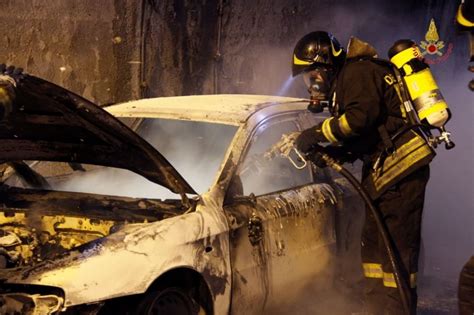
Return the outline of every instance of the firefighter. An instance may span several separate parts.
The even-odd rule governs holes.
[[[416,314],[416,279],[420,242],[421,222],[425,191],[429,176],[429,163],[435,154],[421,133],[414,129],[407,129],[408,120],[394,71],[389,62],[378,58],[375,49],[367,43],[355,38],[351,38],[346,52],[335,38],[328,32],[318,31],[307,34],[299,40],[294,49],[292,66],[293,76],[302,75],[311,95],[311,102],[308,109],[312,111],[320,111],[326,105],[332,115],[319,124],[301,132],[294,143],[300,152],[307,153],[315,144],[326,143],[332,147],[342,149],[345,157],[358,158],[363,160],[362,183],[381,212],[402,263],[402,275],[409,281],[410,291],[410,311]],[[403,314],[403,307],[388,257],[371,213],[367,210],[362,236],[361,248],[366,312],[370,314]]]

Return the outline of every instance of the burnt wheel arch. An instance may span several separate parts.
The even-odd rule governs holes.
[[[177,268],[167,272],[156,279],[149,287],[145,293],[137,295],[122,297],[106,301],[104,305],[100,310],[98,315],[121,314],[139,314],[137,307],[142,303],[150,300],[155,293],[160,292],[166,289],[173,288],[173,290],[179,290],[186,293],[204,309],[206,315],[214,315],[213,299],[208,286],[201,274],[194,270],[187,268]]]
[[[193,299],[189,293],[185,289],[178,287],[168,287],[157,291],[146,292],[145,296],[138,307],[137,314],[140,315],[197,315],[201,314],[201,305]]]

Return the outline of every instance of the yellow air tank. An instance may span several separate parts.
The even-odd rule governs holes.
[[[392,46],[388,52],[390,60],[400,71],[415,109],[418,115],[420,122],[427,124],[432,127],[444,130],[444,126],[451,116],[448,106],[437,85],[428,65],[423,60],[423,56],[418,46],[413,41],[404,39],[398,41]]]

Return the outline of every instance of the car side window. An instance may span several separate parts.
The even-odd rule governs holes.
[[[236,181],[240,180],[242,185],[243,195],[247,196],[253,193],[256,196],[289,189],[311,183],[312,179],[310,165],[300,170],[294,167],[288,159],[279,155],[272,156],[271,158],[266,157],[265,153],[270,151],[273,145],[277,143],[281,138],[283,134],[288,134],[299,130],[296,115],[288,116],[274,118],[258,126],[252,137],[248,150],[240,166]]]

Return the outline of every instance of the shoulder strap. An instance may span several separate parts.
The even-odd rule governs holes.
[[[377,127],[378,131],[385,148],[386,153],[389,154],[393,153],[393,152],[395,148],[392,140],[384,124],[382,124]]]

